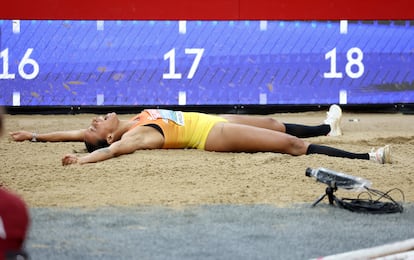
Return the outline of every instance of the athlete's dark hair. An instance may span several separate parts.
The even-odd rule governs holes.
[[[86,142],[84,142],[88,152],[90,153],[98,149],[108,147],[109,145],[105,139],[99,139],[96,144],[94,144],[84,141]]]

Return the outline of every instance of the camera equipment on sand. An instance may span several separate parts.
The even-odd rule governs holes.
[[[306,176],[315,178],[319,182],[326,184],[325,194],[321,195],[312,205],[313,208],[327,196],[331,206],[337,205],[339,207],[355,212],[378,214],[403,212],[403,206],[392,198],[389,193],[395,190],[400,192],[404,201],[404,193],[399,189],[392,189],[386,192],[383,192],[370,188],[371,182],[363,178],[349,175],[324,168],[307,168],[305,174]],[[348,190],[361,191],[356,199],[346,198],[339,198],[334,195],[334,192],[338,190],[339,187]],[[362,196],[368,197],[363,200]]]

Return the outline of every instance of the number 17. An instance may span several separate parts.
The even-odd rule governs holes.
[[[169,60],[169,69],[168,73],[164,73],[163,75],[163,79],[179,79],[183,78],[181,73],[176,73],[175,68],[175,48],[173,48],[165,54],[164,55],[164,60]],[[186,48],[185,50],[185,54],[190,54],[195,55],[195,57],[192,64],[186,79],[192,79],[197,70],[202,56],[204,52],[204,48]]]

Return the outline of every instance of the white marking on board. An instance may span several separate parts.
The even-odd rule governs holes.
[[[340,90],[339,95],[339,103],[342,104],[347,104],[347,91],[345,90]]]
[[[179,33],[182,34],[186,34],[186,21],[180,21],[178,22],[179,26]]]
[[[340,34],[347,34],[348,30],[348,21],[346,20],[341,20],[340,23]]]
[[[12,30],[14,34],[19,34],[20,32],[20,20],[13,20],[12,23]]]
[[[260,93],[259,96],[259,104],[267,104],[267,94],[265,93]]]
[[[100,20],[96,21],[97,30],[99,31],[103,31],[104,29],[104,21]]]
[[[12,97],[13,101],[13,106],[20,106],[20,92],[13,92],[13,99]]]
[[[260,31],[266,31],[267,29],[267,25],[268,25],[267,21],[260,21]]]
[[[96,101],[97,99],[97,105],[103,105],[104,103],[104,94],[97,94]]]
[[[184,91],[179,91],[178,96],[178,101],[179,105],[186,105],[186,92]]]

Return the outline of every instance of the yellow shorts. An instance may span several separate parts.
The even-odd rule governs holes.
[[[170,121],[167,125],[162,126],[164,133],[165,139],[164,148],[195,148],[203,150],[205,149],[205,145],[208,135],[215,124],[219,122],[227,122],[227,120],[223,118],[218,116],[205,114],[201,113],[191,112],[183,112],[184,120],[184,126],[180,126]]]

